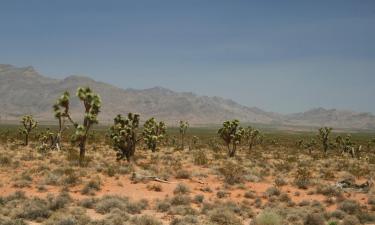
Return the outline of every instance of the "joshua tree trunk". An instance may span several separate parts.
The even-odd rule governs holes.
[[[231,149],[229,144],[228,146],[228,156],[230,157],[234,157],[236,152],[236,147],[234,144]]]
[[[79,162],[80,166],[82,166],[85,158],[85,149],[86,143],[86,139],[85,137],[83,138],[82,139],[79,145],[80,151]]]
[[[25,141],[24,145],[27,146],[28,146],[29,134],[25,134]]]

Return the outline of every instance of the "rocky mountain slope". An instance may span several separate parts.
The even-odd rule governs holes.
[[[95,81],[86,77],[70,76],[62,80],[52,79],[41,75],[32,67],[17,67],[10,65],[0,64],[0,115],[2,120],[17,120],[25,113],[33,114],[38,120],[53,121],[52,106],[60,94],[67,90],[73,95],[78,86],[90,86],[93,90],[101,95],[103,102],[102,112],[100,116],[101,122],[110,123],[115,115],[130,112],[140,113],[143,119],[154,117],[166,121],[170,124],[176,124],[179,119],[188,120],[192,124],[218,124],[225,120],[236,118],[244,122],[271,124],[319,126],[326,125],[340,128],[375,129],[375,117],[368,113],[357,113],[348,111],[328,110],[320,108],[301,113],[283,115],[264,111],[255,107],[247,107],[230,100],[217,97],[198,96],[192,93],[179,93],[160,87],[141,90],[129,89],[125,90],[105,83]],[[73,117],[79,118],[81,107],[74,96],[72,103]]]

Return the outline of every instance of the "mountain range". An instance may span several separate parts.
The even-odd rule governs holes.
[[[140,113],[143,120],[152,117],[165,121],[169,124],[175,125],[180,120],[187,120],[194,125],[218,124],[230,119],[238,119],[242,122],[287,126],[329,126],[337,128],[354,129],[375,129],[375,116],[369,113],[363,113],[333,109],[316,108],[306,112],[283,115],[278,113],[267,112],[256,107],[247,107],[233,101],[219,97],[200,96],[189,92],[177,92],[160,87],[140,90],[132,89],[122,89],[106,83],[96,81],[90,78],[81,76],[70,76],[62,80],[50,78],[41,75],[32,67],[18,67],[6,64],[0,64],[0,112],[1,120],[12,121],[18,120],[23,114],[33,114],[38,120],[47,121],[53,121],[52,105],[64,91],[69,91],[73,96],[78,86],[89,86],[102,97],[102,111],[99,118],[102,123],[111,123],[115,115],[131,112]],[[71,104],[72,116],[78,119],[82,110],[79,101],[74,97]]]

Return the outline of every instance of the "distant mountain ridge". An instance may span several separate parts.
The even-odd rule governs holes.
[[[192,93],[175,92],[161,87],[156,87],[142,90],[130,89],[122,89],[102,82],[98,82],[90,78],[79,76],[70,76],[62,80],[45,77],[40,74],[32,67],[17,67],[5,64],[0,64],[0,115],[3,120],[16,120],[24,114],[30,113],[40,120],[53,120],[52,105],[61,94],[66,90],[74,94],[78,86],[89,86],[102,97],[103,101],[100,117],[101,122],[110,123],[115,115],[131,112],[140,113],[143,119],[154,117],[165,121],[170,124],[176,124],[178,120],[188,120],[192,124],[218,124],[226,120],[236,118],[244,122],[285,125],[318,126],[326,125],[341,128],[368,129],[375,129],[375,116],[369,113],[357,113],[349,111],[342,111],[334,109],[330,110],[319,108],[305,112],[286,115],[271,112],[267,112],[255,107],[249,107],[241,105],[232,100],[216,97],[199,96]],[[82,109],[76,98],[72,98],[72,111],[73,117],[79,118]]]

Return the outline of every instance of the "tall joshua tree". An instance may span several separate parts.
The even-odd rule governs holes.
[[[32,130],[36,128],[38,124],[38,122],[34,119],[32,115],[25,115],[24,117],[23,115],[21,122],[23,126],[24,127],[20,128],[20,133],[25,135],[24,145],[27,146],[29,142],[29,136]]]
[[[122,115],[117,115],[114,120],[114,125],[110,129],[110,136],[114,150],[117,152],[117,160],[121,160],[126,158],[129,163],[133,157],[136,149],[136,145],[139,140],[137,138],[137,132],[139,125],[140,116],[137,114],[129,113],[125,119]]]
[[[181,148],[184,149],[184,141],[187,130],[189,126],[189,123],[186,121],[179,121],[179,129],[181,141]]]
[[[329,150],[330,142],[329,137],[331,133],[332,129],[333,128],[324,127],[322,128],[320,128],[319,131],[318,137],[322,144],[323,150],[325,155],[326,153],[327,155],[328,148]]]
[[[84,114],[83,123],[79,124],[73,121],[70,114],[69,109],[69,93],[65,92],[59,99],[57,103],[54,107],[55,111],[55,116],[59,121],[59,125],[60,139],[61,137],[61,133],[64,128],[64,122],[66,118],[73,124],[75,128],[75,132],[72,137],[73,142],[78,144],[80,150],[80,154],[79,161],[81,166],[85,157],[87,137],[90,129],[93,125],[98,123],[97,117],[100,111],[101,103],[101,99],[99,95],[95,93],[88,87],[85,88],[79,87],[76,94],[83,104],[84,108]]]
[[[228,151],[228,156],[230,157],[234,157],[236,152],[237,146],[240,142],[242,138],[244,135],[244,130],[240,125],[238,120],[233,120],[231,121],[226,121],[223,123],[223,127],[218,130],[218,132],[219,136],[223,139],[227,147]]]
[[[166,133],[166,126],[164,122],[163,121],[157,122],[155,118],[151,118],[145,122],[144,127],[143,134],[143,138],[148,148],[152,150],[152,152],[156,152],[157,145],[164,137]]]

